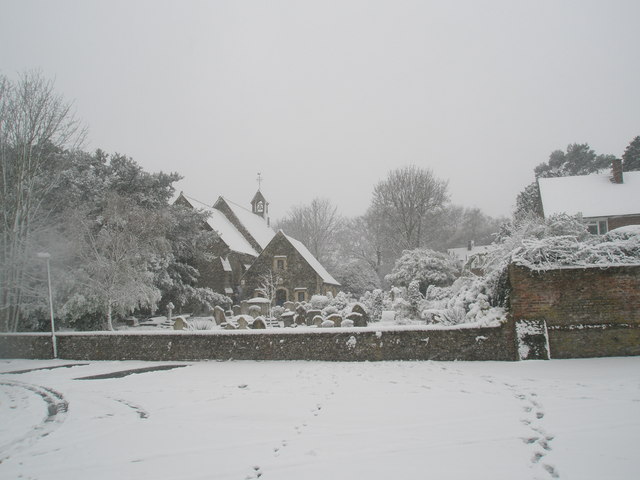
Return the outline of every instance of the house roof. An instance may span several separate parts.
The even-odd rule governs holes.
[[[336,281],[306,247],[303,243],[285,234],[280,230],[279,232],[285,237],[322,279],[324,283],[340,286],[340,283]]]
[[[246,228],[249,233],[263,249],[267,246],[275,234],[274,230],[268,225],[266,220],[241,206],[223,197],[220,197],[228,206],[238,219],[242,225]]]
[[[467,247],[450,248],[448,251],[449,255],[453,256],[458,260],[464,262],[468,261],[470,257],[475,255],[488,253],[496,247],[492,245],[481,245],[477,246],[474,246],[470,249]]]
[[[611,183],[609,174],[596,174],[580,176],[541,178],[538,181],[545,218],[555,214],[564,213],[571,215],[580,214],[584,217],[604,217],[640,214],[640,171],[632,171],[623,173],[623,184]]]

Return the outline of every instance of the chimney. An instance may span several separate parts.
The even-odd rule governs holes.
[[[612,173],[611,182],[618,184],[623,184],[623,179],[622,160],[618,158],[614,158],[612,162]]]

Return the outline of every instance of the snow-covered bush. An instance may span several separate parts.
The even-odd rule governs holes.
[[[207,318],[192,318],[186,321],[186,330],[196,331],[203,330],[210,330],[214,329],[216,325],[214,320]]]
[[[271,314],[274,318],[279,319],[280,319],[281,316],[283,312],[284,314],[285,308],[282,306],[276,306],[278,305],[271,307]]]
[[[313,295],[310,299],[309,303],[310,303],[313,309],[317,310],[321,310],[328,306],[330,302],[330,300],[327,296],[321,295]]]
[[[371,292],[368,291],[361,297],[359,301],[369,313],[370,319],[372,322],[376,322],[380,321],[383,309],[384,292],[380,289],[376,289]]]
[[[428,249],[417,249],[413,250],[405,250],[402,256],[397,260],[391,273],[384,278],[394,285],[406,287],[413,281],[419,281],[420,292],[425,292],[429,285],[445,286],[451,284],[458,275],[458,267],[454,259],[448,255]]]

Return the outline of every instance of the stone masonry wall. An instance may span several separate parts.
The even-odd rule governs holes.
[[[547,325],[551,358],[568,358],[631,355],[640,355],[640,266],[616,266],[603,269],[598,267],[580,268],[566,268],[543,271],[534,271],[522,266],[512,265],[508,268],[511,290],[510,303],[512,320],[544,320]]]
[[[408,330],[338,329],[308,332],[293,331],[229,332],[206,333],[168,332],[149,334],[140,333],[128,334],[114,333],[58,334],[57,345],[60,358],[79,360],[144,360],[179,361],[216,359],[221,360],[310,360],[335,361],[426,360],[516,360],[513,326],[504,325],[499,327],[467,328],[434,330],[425,328]],[[51,336],[46,334],[0,334],[0,358],[51,358]]]

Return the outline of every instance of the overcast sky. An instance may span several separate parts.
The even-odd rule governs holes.
[[[291,207],[321,196],[332,198],[344,215],[359,215],[367,209],[374,185],[392,169],[412,163],[432,170],[438,178],[448,179],[452,202],[497,215],[510,215],[518,192],[533,179],[532,168],[572,142],[589,143],[596,152],[620,156],[631,139],[640,133],[640,1],[624,1],[353,1],[349,0],[189,1],[58,1],[0,0],[0,72],[14,79],[17,72],[37,68],[56,81],[57,90],[76,105],[78,116],[90,127],[87,148],[129,154],[147,170],[179,171],[184,177],[177,189],[210,204],[221,194],[247,206],[257,187],[257,172],[264,174],[263,191],[271,203],[271,218],[281,218]]]

